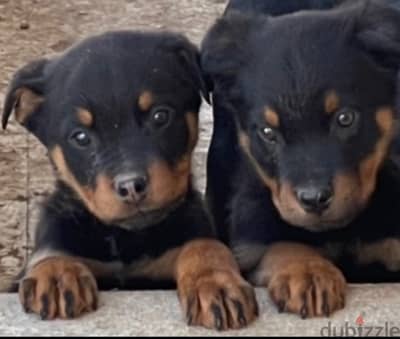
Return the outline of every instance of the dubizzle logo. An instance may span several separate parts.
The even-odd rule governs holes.
[[[358,317],[357,317],[356,321],[356,325],[361,326],[363,326],[365,323],[364,319],[365,315],[363,314],[362,314]]]
[[[338,326],[331,324],[333,323],[329,321],[328,326],[322,328],[320,334],[323,337],[375,337],[379,336],[392,337],[396,337],[400,336],[400,327],[394,326],[390,323],[386,322],[381,326],[370,326],[367,320],[366,314],[363,312],[355,319],[355,326],[348,322],[345,323],[344,326]]]

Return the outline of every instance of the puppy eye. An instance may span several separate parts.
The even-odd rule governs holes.
[[[169,123],[171,115],[171,109],[164,107],[160,107],[162,108],[156,108],[152,113],[152,120],[154,125],[158,128],[160,128],[167,125]]]
[[[357,113],[353,111],[347,111],[343,112],[340,112],[338,116],[337,117],[337,122],[340,127],[345,128],[351,127],[355,122],[356,121]]]
[[[71,135],[70,140],[76,145],[82,148],[88,147],[91,143],[91,139],[88,133],[82,130],[75,130]]]
[[[275,131],[271,128],[270,127],[266,127],[262,129],[261,133],[263,138],[268,142],[274,144],[277,142],[277,135]]]

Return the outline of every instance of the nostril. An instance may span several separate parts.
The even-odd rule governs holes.
[[[333,194],[334,193],[330,190],[323,190],[325,191],[321,191],[318,195],[318,203],[321,205],[328,205],[331,201]]]
[[[118,188],[118,192],[119,196],[122,196],[120,197],[125,198],[129,196],[129,190],[126,188],[121,186]]]
[[[135,191],[139,194],[143,194],[146,190],[147,186],[147,182],[146,178],[143,177],[135,179],[134,186]]]

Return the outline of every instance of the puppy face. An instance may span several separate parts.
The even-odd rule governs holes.
[[[369,6],[357,5],[325,12],[307,12],[275,18],[259,18],[247,19],[242,16],[234,16],[223,20],[214,28],[204,46],[204,64],[214,83],[214,90],[235,113],[238,129],[239,143],[260,178],[270,191],[274,203],[282,218],[290,224],[313,231],[323,231],[346,226],[366,207],[375,189],[379,172],[394,138],[396,121],[395,110],[395,95],[398,50],[393,52],[394,44],[388,42],[400,36],[399,14],[393,10],[373,4]],[[232,72],[232,64],[221,67],[211,54],[225,53],[240,48],[241,52],[236,60],[237,73]],[[238,25],[245,26],[246,40],[227,43],[227,32],[238,29]],[[225,33],[225,40],[219,40]]]
[[[31,131],[47,146],[52,161],[61,179],[72,189],[91,212],[104,222],[131,227],[144,226],[160,217],[182,199],[187,192],[190,180],[191,154],[197,141],[198,113],[201,101],[200,92],[205,92],[198,66],[197,50],[184,37],[172,35],[140,34],[128,32],[115,32],[92,38],[81,43],[57,59],[32,63],[20,70],[14,78],[6,103],[3,119],[4,127],[13,109],[17,120]]]

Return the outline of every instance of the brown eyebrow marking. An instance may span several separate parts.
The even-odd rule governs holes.
[[[262,168],[257,161],[253,155],[251,151],[251,143],[250,138],[245,132],[241,130],[238,135],[239,143],[240,147],[245,153],[248,157],[251,163],[264,183],[270,190],[273,196],[274,197],[278,197],[279,193],[279,185],[276,179],[268,175]]]
[[[264,116],[266,121],[271,127],[278,128],[280,124],[280,120],[278,115],[277,112],[267,107],[264,113]]]
[[[325,112],[328,114],[332,114],[336,112],[339,108],[340,104],[340,99],[336,92],[337,91],[331,90],[326,94],[325,101],[324,106],[325,104]]]
[[[81,108],[79,108],[77,112],[77,115],[79,120],[83,125],[87,127],[91,127],[93,125],[94,119],[92,113],[85,109]]]
[[[139,107],[142,111],[148,111],[151,107],[153,104],[153,94],[149,91],[144,91],[139,97],[138,103]]]
[[[376,115],[376,121],[381,133],[381,137],[376,143],[374,151],[365,159],[361,162],[359,170],[362,188],[363,189],[362,196],[365,201],[368,198],[376,188],[377,174],[381,167],[386,157],[392,141],[395,136],[395,128],[394,109],[390,107],[383,107],[377,110]]]

